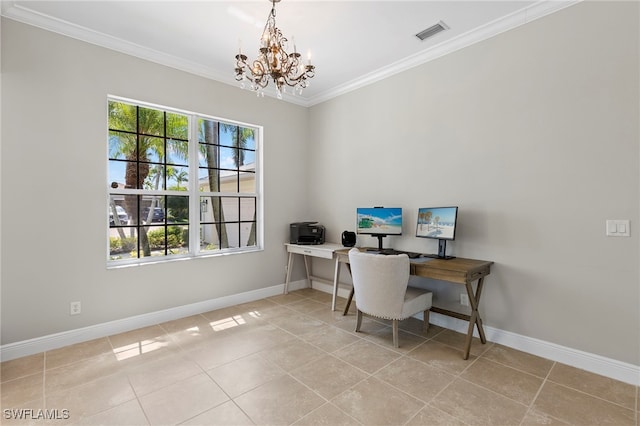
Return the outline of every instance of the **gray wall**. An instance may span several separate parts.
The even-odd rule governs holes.
[[[307,109],[244,92],[231,87],[7,20],[2,20],[2,343],[4,344],[283,283],[288,223],[313,218],[326,224],[330,240],[339,241],[341,230],[354,228],[356,206],[402,206],[405,210],[405,236],[388,238],[387,243],[396,248],[426,252],[435,250],[435,242],[412,237],[418,206],[460,205],[458,239],[449,246],[455,255],[496,261],[485,288],[482,307],[486,325],[639,365],[639,164],[638,3],[585,2],[380,82]],[[106,94],[112,94],[257,124],[265,127],[265,251],[256,253],[107,270],[104,216],[106,197]],[[608,238],[604,236],[605,219],[631,219],[631,238]],[[69,317],[68,306],[73,299],[83,301],[83,315]],[[360,244],[374,244],[373,239],[359,238]]]
[[[268,98],[258,98],[252,93],[15,22],[3,18],[2,30],[2,344],[10,343],[279,284],[283,283],[288,224],[303,216],[306,183],[305,164],[289,160],[307,157],[308,109]],[[264,126],[265,250],[260,252],[120,269],[106,270],[106,124],[108,94],[116,95]],[[69,302],[82,301],[82,315],[69,316]]]
[[[404,207],[404,236],[387,238],[385,243],[395,248],[425,252],[437,252],[436,241],[414,238],[418,207],[456,205],[460,207],[457,239],[448,246],[456,256],[493,260],[496,264],[486,282],[481,308],[486,325],[630,363],[640,365],[639,223],[639,3],[584,2],[457,52],[311,108],[310,137],[310,204],[337,242],[342,229],[355,229],[355,207],[380,205]],[[631,238],[605,237],[605,219],[631,219]],[[375,240],[365,236],[358,238],[359,245],[375,245]]]

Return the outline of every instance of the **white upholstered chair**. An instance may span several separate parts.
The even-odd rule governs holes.
[[[392,255],[384,255],[362,252],[355,248],[349,251],[349,260],[355,295],[357,314],[356,332],[360,331],[363,313],[375,317],[392,320],[393,336],[394,347],[398,348],[398,322],[421,312],[424,316],[424,330],[428,330],[429,318],[429,313],[432,303],[432,293],[426,290],[408,286],[410,273],[409,259],[406,254]]]

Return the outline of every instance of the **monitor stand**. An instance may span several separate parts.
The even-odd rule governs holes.
[[[377,234],[372,236],[376,237],[378,240],[378,249],[372,248],[367,249],[367,252],[380,253],[382,253],[384,249],[383,250],[383,246],[382,242],[383,238],[387,236],[388,235]]]
[[[438,241],[438,253],[436,254],[424,254],[422,255],[423,257],[432,258],[442,259],[447,260],[455,258],[455,256],[447,256],[446,253],[446,240],[440,239]]]
[[[381,251],[383,250],[383,244],[382,242],[384,237],[388,236],[386,235],[376,235],[376,236],[378,239],[378,250]]]

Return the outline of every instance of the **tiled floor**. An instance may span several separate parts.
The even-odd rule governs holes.
[[[361,333],[354,333],[355,316],[330,311],[330,294],[308,289],[199,315],[1,363],[2,424],[144,425],[149,424],[229,425],[450,425],[481,424],[506,425],[559,424],[592,425],[638,425],[638,388],[498,345],[474,341],[469,361],[461,358],[463,335],[434,326],[423,335],[420,321],[411,319],[401,323],[400,349],[392,348],[390,325],[365,318]],[[37,420],[16,420],[18,413]],[[42,420],[37,417],[53,416],[59,419]]]

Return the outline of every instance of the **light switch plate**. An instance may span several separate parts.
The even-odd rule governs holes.
[[[606,236],[625,237],[630,237],[630,220],[606,220]]]

